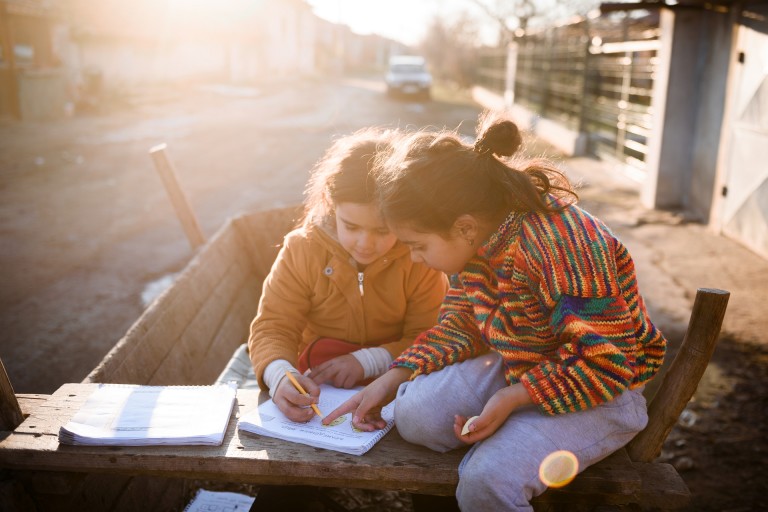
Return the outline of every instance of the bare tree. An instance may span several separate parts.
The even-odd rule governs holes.
[[[492,2],[481,0],[468,0],[482,10],[486,15],[498,23],[500,31],[500,43],[504,43],[514,37],[514,30],[517,28],[526,29],[530,19],[535,16],[537,7],[534,0],[496,0]]]
[[[440,17],[434,17],[420,45],[420,50],[428,61],[432,72],[437,80],[449,81],[465,87],[475,83],[481,42],[479,22],[467,12],[463,13],[450,21]],[[499,31],[498,45],[503,47],[514,39],[516,31],[528,29],[533,22],[540,25],[561,20],[576,14],[585,15],[600,0],[549,0],[548,4],[546,0],[468,0],[498,25]]]
[[[479,44],[479,34],[475,21],[465,13],[463,13],[451,22],[439,17],[435,17],[428,28],[425,36],[420,45],[420,50],[430,64],[430,68],[435,78],[446,81],[451,81],[463,87],[471,85],[474,81],[474,76],[477,48]]]
[[[528,29],[533,21],[544,23],[551,23],[564,18],[575,15],[585,15],[599,5],[599,0],[552,0],[548,2],[540,0],[467,0],[482,11],[486,15],[498,24],[500,33],[499,45],[504,45],[513,39],[516,31],[520,30],[524,31]]]

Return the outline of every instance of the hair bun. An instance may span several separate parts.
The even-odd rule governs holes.
[[[497,114],[493,114],[486,112],[480,119],[478,134],[478,138],[475,144],[474,149],[480,153],[491,153],[501,157],[508,157],[514,155],[522,145],[522,137],[516,124],[512,121],[506,118],[501,117]]]

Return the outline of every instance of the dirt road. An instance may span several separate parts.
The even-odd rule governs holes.
[[[50,123],[0,123],[0,266],[3,270],[0,291],[0,353],[17,393],[50,393],[66,381],[81,381],[143,311],[142,294],[148,284],[183,268],[192,253],[148,154],[150,147],[165,141],[181,182],[206,236],[211,236],[228,217],[248,210],[300,203],[308,171],[333,138],[366,126],[459,126],[471,136],[479,107],[440,101],[416,103],[386,99],[382,83],[350,79],[344,83],[306,82],[300,85],[276,84],[261,88],[212,87],[156,91],[130,98],[131,104],[104,106],[104,112]]]

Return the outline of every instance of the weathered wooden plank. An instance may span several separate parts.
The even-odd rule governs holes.
[[[37,509],[36,505],[33,499],[18,479],[9,479],[6,471],[4,477],[0,482],[0,510],[9,512],[22,511],[33,511]]]
[[[149,512],[176,512],[184,508],[184,496],[186,492],[186,482],[179,479],[171,479],[152,476],[131,476],[119,474],[99,474],[76,472],[29,471],[18,471],[12,474],[16,493],[24,497],[26,506],[9,506],[0,510],[19,511],[35,510],[39,512],[98,512],[102,511],[117,512],[132,512],[138,510]]]
[[[177,348],[177,341],[207,301],[211,292],[234,262],[240,262],[255,270],[254,274],[260,281],[268,273],[284,234],[293,227],[297,209],[288,208],[250,214],[228,221],[193,259],[171,288],[150,306],[91,374],[86,378],[85,382],[117,382],[142,384],[161,381],[155,374],[161,370],[164,382],[185,383],[182,379],[170,376],[169,372],[178,371],[183,375],[195,374],[186,368],[195,366],[198,362],[193,359],[186,365],[167,366],[165,359]]]
[[[39,512],[77,512],[85,510],[92,511],[107,511],[113,508],[131,478],[125,475],[110,475],[73,472],[28,471],[15,473],[15,477],[29,493],[35,503],[35,509]]]
[[[211,291],[231,266],[234,257],[243,253],[240,236],[227,223],[197,255],[177,279],[173,286],[148,308],[93,372],[86,378],[85,382],[114,382],[146,384],[156,372],[169,352],[173,350],[178,337],[187,327],[206,300]]]
[[[698,289],[687,331],[677,355],[663,377],[660,387],[648,408],[648,425],[626,446],[630,457],[633,461],[651,462],[659,456],[664,442],[688,402],[693,395],[714,351],[725,313],[730,293],[721,289]]]
[[[641,477],[632,464],[625,450],[619,450],[599,463],[587,468],[570,484],[560,489],[549,489],[543,494],[532,501],[536,503],[584,504],[599,503],[609,505],[620,505],[634,503],[636,493],[641,489]]]
[[[0,431],[9,431],[15,429],[23,420],[23,413],[4,366],[0,359]]]
[[[177,512],[184,509],[183,498],[186,486],[184,480],[155,477],[141,476],[133,476],[120,495],[119,499],[109,512],[133,512],[137,511],[148,512]]]
[[[140,383],[146,383],[149,377],[162,362],[162,356],[172,348],[178,332],[186,327],[189,321],[206,297],[205,293],[229,266],[219,261],[231,251],[220,251],[220,245],[229,246],[237,242],[231,231],[224,227],[193,260],[175,282],[136,322],[96,371],[101,373],[101,381],[118,381]],[[141,352],[154,349],[157,353],[149,355]]]
[[[261,288],[261,280],[250,280],[241,289],[231,306],[228,314],[205,355],[205,359],[219,362],[202,369],[206,383],[213,383],[239,345],[246,342],[248,338],[250,323],[256,314]]]
[[[687,506],[691,498],[691,494],[683,479],[671,465],[663,463],[632,462],[633,466],[641,476],[642,486],[638,494],[638,501],[648,509],[676,510]]]
[[[221,446],[90,447],[60,445],[57,438],[58,430],[79,408],[97,385],[67,384],[52,395],[49,401],[41,405],[12,433],[0,443],[0,466],[20,471],[76,471],[109,475],[141,475],[145,478],[176,478],[247,483],[252,484],[309,485],[386,490],[401,490],[425,494],[452,495],[458,482],[458,465],[466,450],[442,454],[405,442],[394,429],[365,455],[359,457],[245,433],[241,434],[236,429],[237,416],[258,406],[260,393],[256,390],[240,390],[235,413],[230,420],[227,433]],[[560,506],[588,504],[623,505],[647,501],[661,507],[673,508],[688,501],[687,490],[674,469],[667,465],[631,462],[623,450],[585,470],[564,489],[551,489],[533,501],[538,510]],[[140,489],[144,484],[131,482],[132,489]],[[64,481],[63,488],[71,487]]]
[[[168,484],[160,495],[154,496],[155,502],[152,512],[176,512],[184,509],[188,503],[191,489],[193,484],[190,480],[168,479]]]
[[[223,445],[218,447],[198,446],[101,447],[59,445],[56,435],[59,427],[72,416],[94,385],[71,384],[64,386],[52,396],[50,407],[41,407],[12,434],[0,443],[0,465],[15,469],[71,470],[101,473],[138,474],[265,484],[303,484],[325,486],[347,486],[372,489],[400,489],[435,494],[452,494],[458,479],[457,468],[463,452],[441,454],[404,442],[394,430],[364,456],[359,457],[249,434],[240,435],[236,429],[236,419],[233,414]],[[238,411],[246,411],[258,406],[258,391],[242,390],[238,394]]]
[[[192,384],[184,377],[194,374],[194,370],[201,361],[194,359],[183,364],[173,360],[182,349],[179,343],[180,338],[190,331],[190,323],[206,321],[208,316],[201,316],[201,311],[206,311],[206,305],[211,306],[211,296],[215,290],[232,270],[239,271],[235,256],[243,251],[232,228],[228,230],[212,244],[209,258],[201,260],[201,266],[194,267],[186,290],[181,286],[182,294],[169,303],[158,302],[152,307],[161,311],[161,318],[144,333],[133,355],[135,360],[126,359],[122,367],[128,367],[151,358],[156,366],[148,377],[146,373],[141,383]],[[211,341],[201,333],[198,339],[205,343]],[[210,325],[203,329],[215,328],[216,324],[215,319],[211,319]],[[167,376],[161,380],[157,378],[158,372]],[[165,360],[170,354],[171,362]],[[214,310],[218,307],[213,303]]]
[[[292,230],[301,214],[301,209],[297,207],[289,207],[281,209],[271,210],[244,215],[233,220],[234,224],[244,240],[253,264],[256,275],[267,275],[278,252],[285,235]]]
[[[50,395],[44,394],[16,394],[20,406],[23,414],[26,417],[40,405],[46,402],[50,397]]]
[[[86,510],[91,511],[105,511],[112,510],[119,501],[121,495],[132,480],[132,476],[122,475],[115,475],[100,473],[80,473],[81,479],[76,486],[65,499],[60,500],[58,509],[55,504],[50,510],[51,512],[61,510],[61,501],[68,505],[64,510],[75,512]]]
[[[207,296],[185,328],[181,330],[172,350],[167,353],[157,371],[151,378],[149,383],[157,385],[176,384],[210,384],[201,370],[205,368],[213,369],[210,373],[217,373],[226,363],[226,359],[219,361],[206,360],[205,355],[216,338],[216,334],[220,329],[238,295],[238,291],[245,285],[248,286],[252,280],[250,270],[234,258],[230,266],[218,282],[208,291]],[[247,332],[247,323],[243,328],[243,333]]]

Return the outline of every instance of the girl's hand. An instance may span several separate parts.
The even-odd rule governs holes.
[[[350,354],[346,354],[329,360],[311,369],[309,376],[316,384],[331,382],[335,387],[348,389],[353,387],[363,380],[364,376],[364,370],[362,366],[356,358]]]
[[[289,378],[285,377],[281,379],[273,396],[273,401],[284,415],[292,421],[304,423],[312,419],[315,413],[310,406],[313,403],[318,404],[320,391],[318,385],[309,378],[295,372],[294,376],[304,389],[310,396],[303,395],[294,387]]]
[[[395,398],[399,385],[408,380],[412,372],[404,368],[393,368],[388,371],[324,417],[322,423],[327,425],[340,416],[352,412],[352,423],[354,427],[364,431],[371,431],[384,428],[386,423],[381,416],[381,408],[390,402]]]
[[[501,389],[494,394],[485,405],[480,415],[473,420],[469,427],[469,433],[462,435],[462,430],[468,418],[460,415],[455,415],[453,427],[456,437],[467,444],[472,444],[487,438],[496,432],[514,410],[522,406],[533,403],[522,384],[518,383]]]

